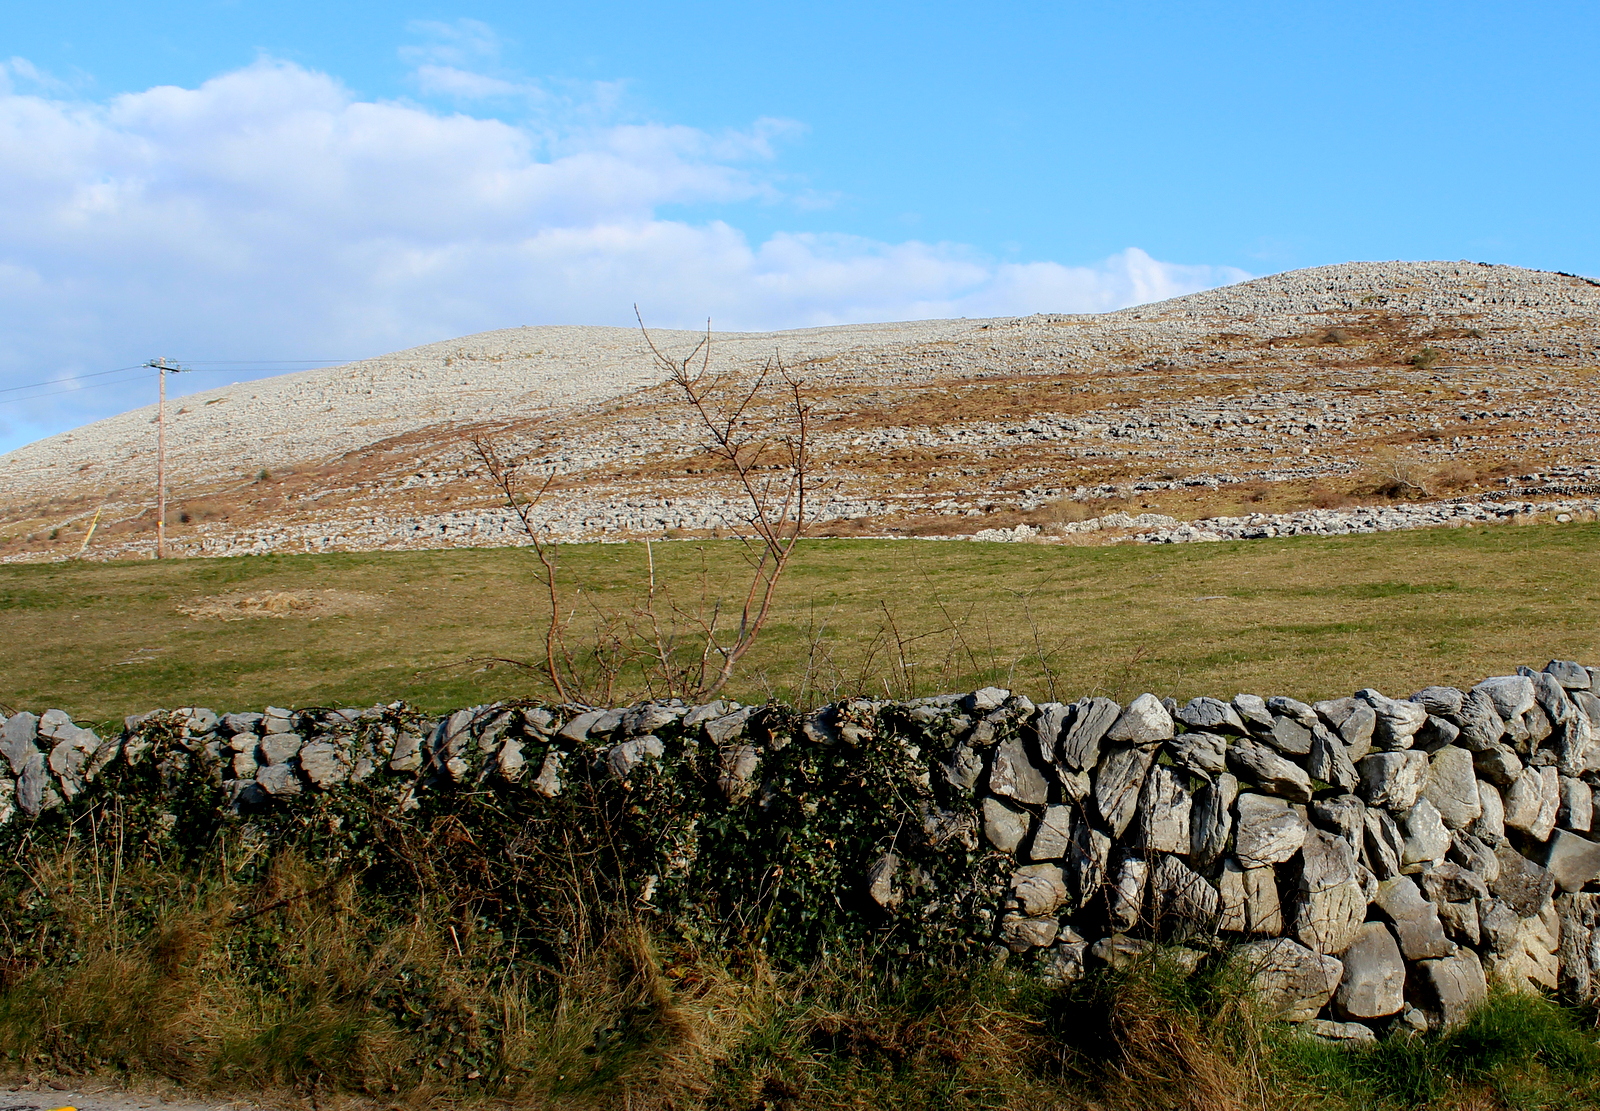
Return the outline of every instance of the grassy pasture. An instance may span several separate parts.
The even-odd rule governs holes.
[[[851,693],[924,694],[994,682],[1030,692],[1036,700],[1101,692],[1126,698],[1146,689],[1178,697],[1251,691],[1328,698],[1370,684],[1401,696],[1428,682],[1462,683],[1550,657],[1600,659],[1600,524],[1549,524],[1153,547],[819,540],[805,543],[781,588],[778,613],[729,689],[746,702],[777,696],[812,703]],[[528,550],[454,550],[150,562],[17,564],[0,567],[0,698],[18,707],[60,706],[92,721],[159,706],[353,705],[403,698],[430,710],[549,692],[538,676],[472,661],[474,657],[534,658],[544,613]],[[645,594],[647,552],[642,544],[569,546],[560,551],[577,647],[592,639],[590,614],[635,606]],[[741,595],[743,561],[735,542],[654,544],[656,582],[686,608]],[[220,595],[332,589],[364,603],[343,614],[221,620],[187,615],[178,608]],[[639,695],[636,676],[619,693]]]

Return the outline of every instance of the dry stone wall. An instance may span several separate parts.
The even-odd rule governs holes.
[[[850,700],[805,715],[781,706],[649,702],[625,708],[493,704],[430,719],[399,703],[367,709],[154,712],[128,718],[119,737],[103,739],[59,710],[14,713],[0,725],[0,839],[82,811],[110,791],[145,791],[158,801],[190,784],[223,821],[260,822],[285,809],[363,792],[401,820],[426,812],[431,800],[489,797],[536,816],[581,787],[631,800],[653,823],[626,855],[626,889],[648,910],[759,896],[708,863],[738,851],[766,856],[754,873],[794,885],[803,901],[858,911],[863,929],[912,939],[940,959],[987,953],[1064,982],[1164,944],[1180,961],[1227,949],[1244,961],[1275,1012],[1332,1039],[1369,1039],[1395,1024],[1415,1028],[1454,1022],[1497,983],[1585,1000],[1600,993],[1600,671],[1558,660],[1467,689],[1433,686],[1398,700],[1371,689],[1311,705],[1288,697],[1197,698],[1183,705],[1145,693],[1125,706],[1105,697],[1036,704],[1002,688],[902,702]]]

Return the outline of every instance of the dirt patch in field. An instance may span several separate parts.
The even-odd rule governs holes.
[[[300,590],[241,592],[205,597],[178,606],[179,611],[191,617],[229,621],[263,617],[270,618],[339,616],[366,612],[379,608],[383,599],[368,593],[334,590],[304,589]]]

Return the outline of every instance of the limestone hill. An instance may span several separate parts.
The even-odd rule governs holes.
[[[713,368],[749,375],[776,354],[801,373],[816,404],[814,438],[827,492],[817,504],[818,532],[841,535],[960,535],[1027,524],[1041,536],[1082,534],[1084,526],[1199,519],[1392,502],[1585,496],[1600,492],[1600,434],[1593,401],[1600,359],[1600,285],[1575,276],[1472,263],[1354,263],[1286,273],[1117,313],[885,324],[713,336]],[[635,330],[539,326],[484,333],[341,367],[283,376],[190,395],[170,407],[174,547],[189,554],[508,543],[516,538],[464,447],[467,434],[488,428],[559,475],[542,509],[553,532],[570,539],[703,534],[723,527],[735,494],[725,477],[704,465],[691,421],[661,379]],[[105,556],[146,553],[152,544],[153,409],[140,409],[0,456],[0,556],[31,559],[75,550],[94,511],[105,506],[93,551]],[[652,333],[668,352],[686,352],[700,337],[688,332]]]

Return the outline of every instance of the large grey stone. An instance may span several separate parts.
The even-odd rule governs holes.
[[[31,713],[23,711],[10,716],[0,728],[0,755],[4,755],[13,775],[20,776],[33,753],[38,751],[36,745],[38,718]]]
[[[397,735],[389,762],[390,770],[396,772],[415,772],[420,770],[423,761],[422,744],[422,737],[413,732],[402,732]]]
[[[1057,759],[1058,745],[1063,731],[1073,714],[1073,707],[1059,702],[1047,702],[1039,705],[1037,714],[1033,722],[1032,731],[1037,743],[1039,753],[1050,763]]]
[[[601,710],[594,710],[580,713],[567,722],[557,733],[556,737],[575,743],[588,739],[590,729],[608,715],[609,711]]]
[[[1413,806],[1429,772],[1430,764],[1428,753],[1412,750],[1373,753],[1357,763],[1361,778],[1359,792],[1369,807],[1380,807],[1396,813],[1405,813]]]
[[[258,745],[262,763],[268,766],[274,766],[285,763],[298,753],[304,742],[298,733],[273,733],[264,737]]]
[[[1402,856],[1402,867],[1420,863],[1442,861],[1450,846],[1450,835],[1436,808],[1426,798],[1419,798],[1405,816],[1403,823],[1405,838]]]
[[[1179,776],[1165,766],[1157,764],[1150,769],[1143,786],[1139,804],[1142,847],[1147,854],[1160,853],[1187,854],[1190,850],[1191,796]]]
[[[1072,722],[1061,735],[1058,743],[1057,760],[1070,770],[1092,770],[1099,761],[1102,742],[1105,734],[1121,715],[1122,707],[1113,700],[1101,696],[1081,700],[1075,704]]]
[[[326,790],[335,787],[350,777],[351,764],[337,745],[324,741],[317,741],[304,745],[297,754],[301,772],[313,786]]]
[[[1380,883],[1375,903],[1392,924],[1403,955],[1410,961],[1448,956],[1456,949],[1446,936],[1436,905],[1425,897],[1410,876],[1398,876]]]
[[[1261,743],[1250,739],[1242,739],[1228,749],[1229,764],[1236,773],[1252,781],[1264,792],[1284,797],[1296,802],[1309,802],[1312,797],[1312,787],[1309,775],[1302,769]]]
[[[1120,838],[1134,817],[1144,780],[1155,758],[1156,748],[1137,745],[1115,745],[1103,754],[1094,776],[1094,797],[1099,813],[1114,837]]]
[[[1354,939],[1341,955],[1343,974],[1333,1000],[1335,1012],[1345,1019],[1371,1019],[1396,1014],[1405,1004],[1406,967],[1398,944],[1387,926],[1381,922],[1366,922],[1360,926]]]
[[[1569,830],[1556,830],[1546,847],[1543,864],[1563,892],[1578,892],[1588,883],[1600,877],[1600,844]]]
[[[1466,903],[1489,899],[1490,895],[1484,879],[1475,873],[1455,862],[1444,861],[1417,873],[1422,893],[1437,905],[1449,902]]]
[[[1414,737],[1426,721],[1427,711],[1421,704],[1388,698],[1375,690],[1369,688],[1357,692],[1357,698],[1371,706],[1376,716],[1373,738],[1374,745],[1380,749],[1397,750],[1410,748]]]
[[[254,781],[258,788],[270,795],[278,797],[296,795],[301,792],[301,783],[293,765],[288,763],[279,763],[258,768]]]
[[[1282,714],[1274,716],[1274,726],[1272,730],[1262,734],[1261,739],[1279,751],[1289,756],[1304,757],[1310,753],[1312,742],[1312,731],[1293,718]]]
[[[1414,746],[1431,753],[1442,747],[1453,744],[1458,740],[1460,732],[1459,728],[1446,719],[1430,714],[1426,719],[1423,726],[1414,737]]]
[[[1163,854],[1156,857],[1151,873],[1151,889],[1158,921],[1181,935],[1197,932],[1209,932],[1215,929],[1220,908],[1220,899],[1217,889],[1175,855]]]
[[[1480,691],[1488,697],[1496,712],[1503,721],[1510,722],[1535,706],[1535,694],[1533,681],[1523,675],[1489,677],[1476,685],[1472,690]]]
[[[1310,778],[1347,791],[1353,789],[1359,781],[1358,772],[1349,757],[1343,741],[1327,727],[1319,723],[1312,731],[1312,742],[1306,766]]]
[[[1246,733],[1245,725],[1232,705],[1212,697],[1202,696],[1193,699],[1173,715],[1176,720],[1193,730],[1231,732],[1237,734]]]
[[[1377,715],[1370,704],[1353,697],[1315,703],[1314,708],[1320,717],[1337,732],[1347,746],[1352,761],[1359,760],[1371,750]]]
[[[1351,943],[1366,916],[1367,901],[1365,890],[1357,875],[1356,862],[1348,844],[1341,838],[1320,830],[1311,830],[1301,851],[1301,866],[1297,880],[1294,918],[1291,931],[1302,943],[1320,952],[1338,953]]]
[[[1365,833],[1365,806],[1356,796],[1350,794],[1318,800],[1310,808],[1310,818],[1318,827],[1339,835],[1351,845],[1353,851],[1360,855]]]
[[[1117,859],[1107,894],[1107,926],[1114,932],[1123,933],[1134,928],[1142,922],[1150,872],[1149,861],[1140,854],[1123,852]]]
[[[1029,918],[1013,914],[1002,918],[1000,933],[1001,940],[1013,953],[1023,953],[1035,948],[1042,949],[1053,945],[1060,931],[1060,922],[1054,917]]]
[[[1298,813],[1282,800],[1253,792],[1239,795],[1235,804],[1237,817],[1236,854],[1245,867],[1269,866],[1285,862],[1298,853],[1306,840],[1307,832],[1305,823]]]
[[[1139,696],[1125,709],[1107,732],[1105,740],[1116,744],[1147,745],[1171,738],[1175,733],[1173,718],[1157,696],[1146,693]]]
[[[1431,755],[1429,773],[1420,793],[1438,812],[1445,825],[1451,829],[1465,829],[1482,814],[1482,806],[1471,753],[1461,747],[1447,746],[1434,751]]]
[[[1448,858],[1477,875],[1486,884],[1492,882],[1499,875],[1499,861],[1492,847],[1469,831],[1454,831],[1452,835],[1452,842]]]
[[[1275,716],[1285,716],[1289,717],[1308,729],[1318,723],[1318,718],[1314,707],[1298,700],[1284,696],[1275,696],[1268,699],[1266,704],[1269,711]]]
[[[982,800],[981,809],[985,837],[994,848],[1007,853],[1015,853],[1027,834],[1029,819],[1027,813],[1016,809],[993,797],[987,797]]]
[[[34,817],[46,809],[48,782],[47,764],[44,754],[33,747],[23,761],[16,779],[15,795],[17,807],[30,817]]]
[[[1507,845],[1502,845],[1495,851],[1500,864],[1500,875],[1488,886],[1495,898],[1505,903],[1520,917],[1536,915],[1545,902],[1551,899],[1555,888],[1555,879],[1548,870],[1529,860]]]
[[[1013,736],[1001,741],[995,748],[989,783],[990,790],[994,795],[1010,798],[1019,803],[1030,805],[1041,805],[1049,800],[1049,783],[1042,769],[1032,760],[1027,742],[1021,736]]]
[[[546,798],[558,797],[564,786],[561,776],[564,764],[564,755],[559,749],[551,748],[544,755],[538,773],[530,783],[531,788],[537,793]]]
[[[1026,917],[1035,918],[1054,914],[1067,900],[1068,895],[1064,873],[1057,864],[1041,863],[1020,867],[1011,877],[1008,904],[1016,908]]]
[[[1047,806],[1034,831],[1028,854],[1032,861],[1057,861],[1065,859],[1071,852],[1074,820],[1074,808],[1066,805]]]
[[[1537,769],[1540,779],[1540,809],[1534,826],[1528,831],[1535,840],[1542,841],[1548,840],[1555,827],[1560,807],[1560,775],[1555,767],[1544,766]]]
[[[1232,811],[1238,792],[1238,781],[1233,775],[1224,772],[1216,776],[1214,782],[1202,785],[1194,796],[1190,814],[1189,839],[1191,864],[1203,870],[1208,869],[1225,850],[1233,829]]]
[[[1587,669],[1577,662],[1569,661],[1551,660],[1543,670],[1566,689],[1590,690],[1592,679]]]
[[[1519,756],[1507,745],[1495,744],[1474,753],[1474,768],[1479,777],[1502,788],[1509,787],[1522,773],[1524,766]]]
[[[656,736],[645,734],[613,745],[606,751],[606,764],[611,775],[618,780],[627,780],[651,761],[660,761],[666,752],[663,742]]]
[[[722,747],[717,755],[717,786],[728,803],[737,804],[753,795],[756,785],[756,776],[760,763],[760,751],[752,744],[735,742]]]
[[[1457,718],[1465,699],[1465,693],[1456,688],[1445,686],[1430,686],[1412,694],[1408,700],[1422,705],[1428,714],[1438,716],[1453,721]]]
[[[1302,1026],[1305,1033],[1318,1041],[1344,1047],[1350,1047],[1374,1044],[1378,1040],[1376,1032],[1368,1025],[1356,1021],[1344,1022],[1322,1019],[1314,1019]]]
[[[1219,873],[1218,886],[1222,905],[1219,929],[1270,936],[1282,935],[1284,925],[1276,874],[1272,867],[1243,867],[1235,858],[1227,858]]]
[[[1557,823],[1562,828],[1582,833],[1589,832],[1593,823],[1593,789],[1582,780],[1563,775],[1560,780],[1561,799]]]
[[[1333,995],[1342,977],[1343,965],[1338,959],[1316,952],[1286,937],[1243,944],[1235,951],[1235,957],[1250,978],[1257,997],[1268,1013],[1290,1021],[1308,1021],[1316,1017]]]
[[[1231,705],[1249,732],[1258,736],[1264,731],[1271,731],[1273,719],[1264,699],[1254,694],[1239,693],[1233,699]]]
[[[984,769],[984,759],[981,753],[962,740],[952,747],[946,760],[941,767],[942,774],[948,784],[960,792],[971,792],[982,777]]]
[[[1198,777],[1210,779],[1226,770],[1227,739],[1219,735],[1203,732],[1190,732],[1178,735],[1167,742],[1166,747],[1177,765],[1183,767]]]
[[[1505,839],[1504,802],[1499,789],[1490,783],[1479,779],[1478,786],[1481,809],[1480,817],[1470,826],[1469,831],[1491,846],[1501,844]]]
[[[1112,842],[1109,836],[1086,821],[1075,822],[1072,848],[1068,863],[1079,910],[1088,905],[1101,891],[1105,883]]]
[[[1422,961],[1419,966],[1421,976],[1446,1028],[1456,1026],[1468,1018],[1487,998],[1487,982],[1483,966],[1477,954],[1471,948],[1462,948],[1450,956]]]
[[[102,743],[92,731],[80,728],[70,723],[63,729],[56,731],[57,740],[51,750],[48,761],[50,769],[56,775],[64,796],[69,801],[82,791],[88,779],[92,759]]]
[[[1466,696],[1454,720],[1460,731],[1457,742],[1460,746],[1472,751],[1480,751],[1498,743],[1505,734],[1505,722],[1498,713],[1493,700],[1486,691],[1474,690]]]

